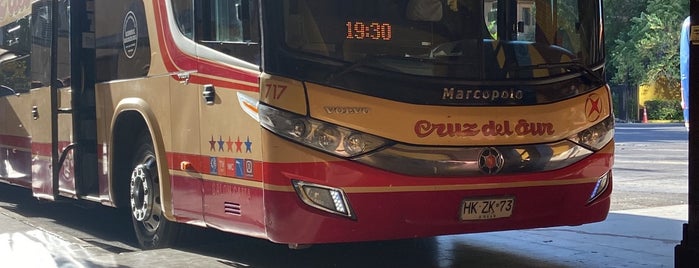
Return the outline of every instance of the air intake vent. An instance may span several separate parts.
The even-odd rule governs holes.
[[[235,215],[240,216],[241,214],[241,205],[237,203],[228,202],[224,202],[224,213],[227,214]]]

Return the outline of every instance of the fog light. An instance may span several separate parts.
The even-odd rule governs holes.
[[[292,180],[292,183],[300,199],[306,204],[310,206],[324,211],[354,219],[354,217],[344,192],[340,189],[296,180]]]
[[[589,200],[588,198],[588,203],[593,201],[597,198],[603,193],[604,193],[608,186],[610,177],[611,177],[611,172],[607,172],[602,176],[598,179],[592,192],[591,193]]]

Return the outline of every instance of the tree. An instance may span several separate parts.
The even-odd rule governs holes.
[[[628,35],[627,34],[631,27],[631,19],[639,16],[646,9],[647,1],[649,0],[604,0],[604,19],[605,45],[608,55],[611,55],[614,47],[617,40],[628,40]],[[611,78],[616,73],[618,73],[615,61],[608,60],[606,68],[607,76]]]
[[[619,33],[608,53],[609,64],[615,69],[611,76],[611,81],[615,83],[624,83],[630,80],[636,84],[648,83],[656,81],[666,83],[672,88],[679,88],[679,35],[681,24],[689,12],[689,3],[685,0],[647,0],[647,8],[638,16],[631,18],[629,27],[626,33]]]

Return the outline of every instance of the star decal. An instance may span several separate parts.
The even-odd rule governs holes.
[[[242,154],[242,146],[243,142],[240,141],[240,137],[238,137],[236,143],[235,141],[236,148],[236,152],[241,152]]]
[[[249,136],[248,136],[246,141],[245,144],[246,149],[246,153],[248,152],[252,153],[251,149],[252,143],[250,140]]]
[[[211,137],[211,140],[209,141],[210,145],[210,151],[215,151],[215,146],[216,142],[213,137],[213,134]]]
[[[233,146],[234,142],[231,139],[229,135],[228,140],[226,143],[227,147],[227,152],[233,152]]]
[[[219,151],[224,151],[224,147],[223,146],[225,143],[220,135],[219,139],[218,143],[217,141],[218,145]]]

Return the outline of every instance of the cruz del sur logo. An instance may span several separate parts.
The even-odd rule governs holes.
[[[498,122],[492,120],[485,124],[480,125],[476,123],[444,122],[437,123],[426,120],[420,120],[415,123],[414,128],[415,135],[420,138],[424,138],[433,135],[442,137],[478,136],[476,135],[489,136],[550,136],[555,133],[554,124],[549,122],[532,122],[525,119],[521,119],[514,122],[506,120]]]
[[[586,101],[585,108],[585,114],[588,121],[591,122],[597,121],[601,116],[603,111],[602,109],[600,100],[601,100],[600,96],[594,93],[589,95]]]

